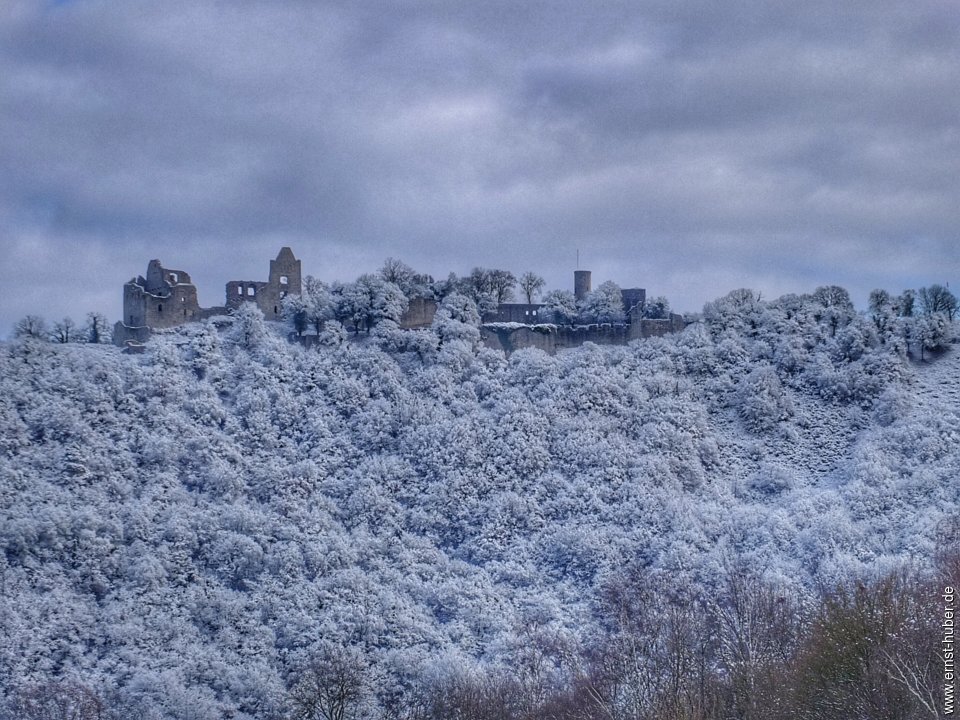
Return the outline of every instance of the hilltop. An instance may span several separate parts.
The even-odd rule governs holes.
[[[507,357],[482,345],[478,328],[443,304],[431,328],[409,332],[383,326],[358,343],[329,330],[311,350],[289,342],[250,305],[229,320],[189,324],[154,336],[143,355],[123,355],[115,348],[18,341],[0,347],[0,680],[6,697],[51,680],[69,677],[138,717],[284,717],[315,659],[346,656],[369,677],[362,699],[365,717],[412,705],[423,680],[525,663],[532,645],[562,647],[542,669],[544,688],[571,672],[558,658],[588,650],[606,628],[609,593],[628,572],[642,573],[676,594],[699,588],[719,597],[734,568],[744,568],[799,611],[826,585],[873,578],[906,565],[930,572],[941,540],[960,512],[960,407],[957,384],[960,355],[949,346],[935,360],[913,364],[898,339],[854,312],[826,314],[813,296],[764,302],[740,293],[716,301],[699,323],[676,335],[605,348],[590,344],[552,356],[526,348]]]

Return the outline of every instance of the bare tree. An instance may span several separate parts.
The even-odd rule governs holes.
[[[462,278],[458,281],[460,292],[474,300],[482,314],[495,310],[499,304],[513,300],[513,289],[517,283],[517,279],[511,272],[504,270],[475,267],[469,276]]]
[[[104,315],[94,312],[87,313],[87,324],[85,328],[85,338],[87,342],[94,344],[108,343],[111,342],[112,336],[108,320]]]
[[[428,297],[433,295],[432,286],[434,282],[430,275],[417,273],[414,269],[402,261],[389,257],[385,261],[378,274],[387,282],[392,283],[399,287],[406,297],[410,299],[417,297]]]
[[[922,619],[912,595],[909,578],[903,573],[894,573],[879,580],[867,583],[857,582],[854,587],[840,587],[826,595],[821,602],[818,615],[794,667],[795,706],[803,708],[800,717],[816,720],[845,720],[851,716],[851,709],[856,708],[858,716],[876,718],[916,718],[914,695],[897,676],[899,671],[890,665],[889,656],[900,657],[905,662],[914,652],[903,645],[902,636]],[[923,640],[927,657],[933,657],[933,648]]]
[[[521,718],[522,699],[520,685],[511,677],[493,672],[485,674],[459,671],[437,681],[428,690],[428,708],[426,716],[429,720],[512,720]]]
[[[526,299],[527,304],[533,304],[533,298],[545,287],[545,280],[540,276],[530,271],[528,271],[521,276],[519,283],[521,289]]]
[[[13,716],[21,720],[103,720],[106,716],[106,709],[101,699],[89,688],[79,683],[70,681],[50,682],[21,689],[13,698]]]
[[[329,649],[315,659],[305,671],[291,693],[292,717],[298,720],[345,720],[353,716],[366,691],[366,665],[356,648],[337,648]]]
[[[14,336],[20,338],[27,337],[39,339],[47,339],[48,335],[46,322],[42,317],[35,315],[27,315],[16,323],[14,327]]]
[[[490,271],[491,275],[491,287],[495,301],[499,304],[511,301],[514,297],[513,288],[517,285],[517,280],[511,271],[495,269]]]
[[[737,717],[746,720],[768,717],[769,709],[784,703],[785,698],[781,698],[781,676],[784,667],[788,667],[798,647],[801,628],[798,612],[785,594],[763,582],[741,563],[728,565],[725,583],[718,597],[712,604],[711,611],[718,632],[717,655],[726,679],[729,711]]]
[[[57,343],[64,344],[77,341],[76,323],[70,317],[65,317],[64,319],[54,324],[51,334],[51,340]]]
[[[928,287],[921,288],[918,292],[918,297],[923,313],[928,316],[937,313],[941,313],[946,314],[952,323],[958,308],[958,301],[956,297],[950,290],[940,284],[935,284]]]

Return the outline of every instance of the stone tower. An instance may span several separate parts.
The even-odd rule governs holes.
[[[577,301],[581,301],[591,292],[592,274],[590,270],[576,270],[574,274],[574,294]]]
[[[289,294],[300,295],[302,290],[301,261],[295,257],[289,247],[283,246],[275,259],[270,262],[269,284],[274,287],[285,296]]]

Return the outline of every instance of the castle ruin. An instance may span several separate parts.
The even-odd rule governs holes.
[[[275,260],[270,261],[268,281],[229,281],[226,285],[225,305],[206,308],[200,307],[196,288],[187,272],[163,267],[159,259],[149,261],[146,275],[133,278],[123,286],[123,319],[114,326],[114,343],[124,347],[129,341],[145,342],[153,330],[170,328],[186,323],[228,313],[244,302],[254,302],[268,319],[280,319],[282,299],[289,294],[300,295],[302,286],[301,261],[295,258],[290,247],[283,247]]]
[[[656,319],[644,317],[643,312],[646,301],[646,290],[642,288],[621,289],[625,321],[617,324],[559,326],[552,323],[545,313],[543,304],[501,303],[495,311],[483,315],[480,335],[486,346],[509,354],[516,350],[533,347],[552,354],[560,350],[573,348],[591,342],[602,345],[622,345],[637,339],[661,336],[683,330],[687,324],[681,315],[670,313],[668,317]],[[588,270],[576,270],[574,274],[574,295],[577,302],[582,302],[592,290],[592,273]]]
[[[123,290],[123,319],[114,326],[114,342],[121,346],[145,342],[154,331],[229,313],[247,302],[254,302],[267,320],[280,320],[283,314],[282,301],[289,295],[300,295],[302,290],[301,262],[288,247],[283,247],[275,259],[270,261],[268,279],[264,281],[232,280],[226,283],[224,305],[204,308],[199,305],[197,289],[187,272],[165,268],[157,258],[148,263],[146,276],[139,276],[126,283]],[[674,314],[662,319],[652,319],[642,316],[647,294],[644,288],[621,289],[625,319],[624,323],[599,325],[557,326],[546,318],[543,303],[503,303],[482,317],[481,337],[486,345],[508,353],[524,347],[536,347],[551,353],[591,342],[599,344],[624,344],[632,340],[681,331],[685,325],[682,316]],[[434,298],[413,298],[400,323],[402,329],[416,329],[430,327],[437,308]],[[574,276],[574,294],[577,301],[583,301],[591,291],[592,276],[589,270],[576,270]]]

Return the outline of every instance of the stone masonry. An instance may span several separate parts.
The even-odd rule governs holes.
[[[163,267],[160,260],[151,260],[148,265],[146,276],[139,276],[124,284],[123,307],[123,319],[114,326],[114,342],[122,347],[130,341],[145,342],[153,330],[164,329],[228,312],[246,301],[255,302],[267,319],[280,319],[282,299],[289,294],[301,294],[301,261],[296,259],[289,247],[283,247],[275,260],[270,261],[269,277],[267,281],[229,281],[226,286],[225,305],[206,308],[200,307],[196,288],[187,272]]]

